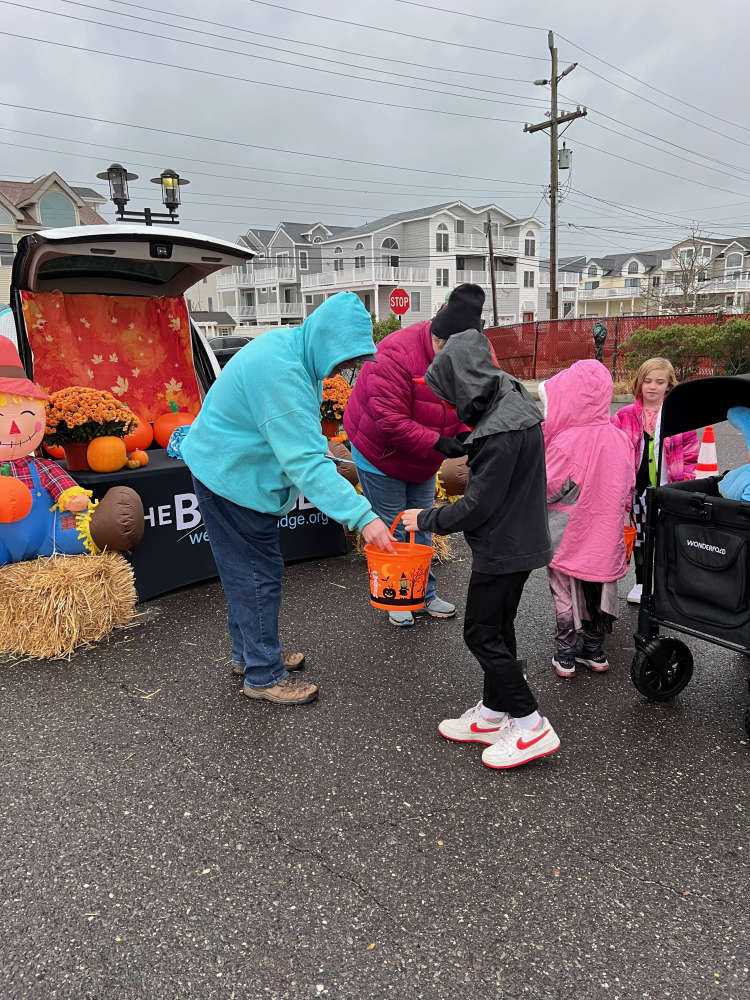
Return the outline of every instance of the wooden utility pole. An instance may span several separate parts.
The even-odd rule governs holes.
[[[558,82],[576,67],[577,63],[570,64],[562,73],[558,75],[558,55],[554,40],[554,35],[551,30],[548,34],[548,42],[551,59],[551,75],[549,80],[534,80],[536,85],[551,85],[551,106],[549,120],[535,125],[525,125],[524,131],[530,133],[550,128],[550,259],[549,263],[550,277],[550,319],[557,319],[559,314],[557,286],[557,268],[558,264],[557,243],[557,207],[559,186],[558,181],[559,162],[558,157],[558,131],[559,125],[587,115],[587,109],[578,107],[575,112],[558,115]]]
[[[487,225],[490,271],[492,295],[493,313],[493,323],[496,328],[498,325],[497,295],[496,288],[496,276],[494,262],[494,247],[493,243],[491,213],[488,210],[487,217]]]

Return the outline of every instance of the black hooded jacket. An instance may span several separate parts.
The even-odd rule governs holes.
[[[475,428],[467,439],[470,476],[464,496],[454,503],[420,512],[418,528],[442,535],[463,531],[473,554],[473,570],[489,574],[504,574],[530,570],[546,565],[552,557],[547,515],[545,462],[541,412],[520,383],[493,365],[488,342],[482,333],[472,330],[452,336],[426,372],[426,382],[438,397],[455,407],[460,420]]]

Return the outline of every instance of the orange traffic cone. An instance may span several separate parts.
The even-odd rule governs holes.
[[[695,473],[695,479],[700,479],[718,475],[719,470],[714,430],[712,426],[708,426],[704,431],[698,457],[698,461]]]

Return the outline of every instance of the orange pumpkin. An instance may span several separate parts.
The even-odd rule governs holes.
[[[138,417],[138,422],[135,428],[131,433],[124,436],[124,442],[128,452],[147,449],[153,441],[154,435],[151,425],[140,417]]]
[[[149,460],[148,453],[142,450],[137,449],[132,451],[128,457],[127,466],[132,469],[148,466]]]
[[[170,438],[174,430],[179,427],[189,425],[196,420],[194,416],[186,412],[180,412],[176,402],[170,401],[170,412],[159,417],[154,423],[154,438],[160,447],[166,448]]]
[[[50,445],[44,442],[44,448],[47,453],[51,456],[56,459],[65,459],[65,452],[63,447],[61,446]]]
[[[93,439],[88,445],[86,456],[89,466],[93,471],[105,473],[118,471],[125,466],[127,459],[127,451],[123,439],[115,436],[101,436]]]
[[[0,477],[0,523],[12,523],[20,520],[27,516],[32,506],[32,494],[25,484],[10,474],[10,465],[2,466]]]

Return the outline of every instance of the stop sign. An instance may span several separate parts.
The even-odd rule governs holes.
[[[409,310],[410,304],[409,294],[403,288],[396,288],[391,293],[389,299],[389,306],[391,310],[395,315],[400,316],[404,315]]]

